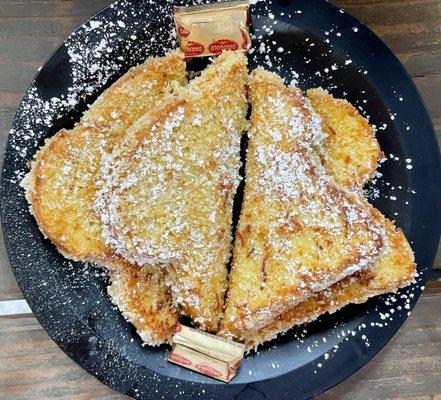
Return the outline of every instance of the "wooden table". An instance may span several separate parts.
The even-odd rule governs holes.
[[[344,382],[322,395],[319,399],[388,399],[441,400],[441,281],[431,281],[411,315],[394,339],[370,363]],[[71,31],[78,24],[110,2],[105,0],[0,0],[0,142],[3,149],[15,111],[26,88],[38,68],[51,52]],[[31,314],[11,317],[0,317],[0,399],[122,399],[126,397],[116,393],[91,377],[60,351]],[[439,140],[441,135],[441,0],[339,0],[334,2],[365,23],[385,41],[404,64],[424,98],[429,109]],[[0,245],[0,301],[22,299],[22,295],[11,271],[3,244]],[[439,250],[435,265],[438,270],[432,277],[441,276],[441,251]]]

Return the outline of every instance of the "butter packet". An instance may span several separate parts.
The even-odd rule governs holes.
[[[174,18],[179,41],[181,49],[186,57],[199,57],[213,55],[218,55],[225,50],[237,50],[248,51],[251,46],[251,39],[249,31],[249,1],[235,0],[196,6],[182,7],[174,6]]]
[[[172,339],[172,350],[168,357],[168,361],[211,377],[225,382],[229,382],[233,379],[237,372],[238,367],[244,355],[245,346],[239,343],[188,327],[180,324],[176,326],[176,332]]]

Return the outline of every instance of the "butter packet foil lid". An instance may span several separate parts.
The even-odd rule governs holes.
[[[248,51],[251,46],[251,39],[249,31],[249,1],[237,0],[235,1],[228,1],[197,6],[183,7],[174,7],[174,18],[178,37],[181,49],[186,57],[198,57],[214,55],[218,55],[225,50],[237,50]]]
[[[233,379],[237,372],[238,366],[244,355],[245,346],[227,339],[221,338],[211,334],[178,324],[176,329],[176,333],[172,339],[172,350],[168,358],[169,361],[202,374],[225,382],[229,382]]]

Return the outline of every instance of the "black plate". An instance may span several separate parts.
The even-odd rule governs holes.
[[[404,321],[417,300],[435,255],[440,229],[440,156],[432,125],[419,95],[400,63],[380,40],[368,29],[346,13],[321,0],[258,2],[252,8],[252,21],[256,38],[253,43],[257,49],[250,55],[250,66],[263,65],[282,74],[289,80],[293,79],[292,68],[299,73],[299,85],[303,88],[321,85],[361,107],[378,128],[378,139],[388,159],[381,167],[382,176],[370,192],[380,189],[380,196],[373,200],[376,206],[403,228],[415,251],[419,275],[417,284],[394,295],[375,298],[363,305],[347,307],[333,316],[326,316],[312,324],[294,330],[246,358],[233,382],[227,385],[166,363],[167,348],[143,348],[134,330],[111,304],[105,292],[105,277],[80,265],[66,261],[41,234],[28,210],[19,182],[27,168],[27,162],[44,141],[62,127],[69,127],[79,119],[86,103],[92,101],[105,87],[147,56],[164,54],[165,48],[173,48],[176,40],[172,38],[171,2],[153,1],[117,1],[82,26],[57,49],[35,78],[18,109],[7,146],[2,177],[1,208],[4,236],[11,264],[24,295],[39,321],[61,349],[80,365],[104,383],[130,396],[143,399],[170,398],[188,399],[192,398],[257,399],[307,398],[328,389],[360,368],[386,344]],[[258,49],[262,41],[270,47],[269,61]],[[63,103],[53,99],[64,96]]]

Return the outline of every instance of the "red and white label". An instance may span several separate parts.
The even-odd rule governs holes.
[[[196,366],[197,370],[204,374],[205,375],[210,376],[216,378],[221,376],[222,374],[220,371],[210,366],[202,364],[197,364]]]
[[[180,354],[172,353],[169,357],[170,360],[182,365],[186,366],[190,366],[192,363],[190,360]]]
[[[228,39],[221,39],[211,43],[208,47],[208,49],[213,55],[217,55],[222,53],[222,51],[226,51],[229,50],[234,51],[239,49],[239,47],[238,43],[232,40]]]
[[[193,41],[188,41],[187,46],[185,52],[185,56],[190,57],[191,57],[203,54],[204,52],[204,47],[201,43]]]

